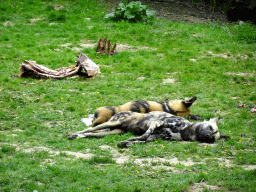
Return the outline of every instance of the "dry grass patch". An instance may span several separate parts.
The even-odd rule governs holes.
[[[60,44],[59,46],[63,47],[70,48],[70,49],[78,52],[86,48],[95,48],[97,47],[97,43],[93,43],[92,40],[81,40],[81,43],[78,44],[78,48],[77,46],[71,47],[72,43],[70,43]],[[157,48],[145,47],[147,46],[138,47],[127,44],[123,44],[117,43],[116,49],[117,53],[119,51],[131,51],[148,50],[157,50]],[[90,26],[91,29],[94,26]],[[162,57],[161,54],[160,57]]]
[[[253,73],[245,73],[239,72],[237,73],[227,72],[224,74],[234,76],[239,76],[243,77],[246,76],[253,77],[255,75],[255,71],[251,72]]]
[[[14,145],[12,146],[16,146],[16,150],[25,152],[26,153],[30,153],[34,152],[45,151],[49,152],[50,156],[54,156],[62,154],[60,153],[68,155],[73,156],[76,158],[89,159],[93,157],[94,155],[91,153],[84,153],[68,151],[56,151],[46,147],[42,146],[37,147],[37,146],[27,148],[23,148],[19,145]],[[88,148],[87,152],[91,151]]]
[[[54,9],[57,11],[65,8],[63,5],[54,5]]]
[[[136,79],[138,80],[143,80],[147,77],[143,76],[141,76]]]
[[[167,79],[163,79],[163,82],[161,83],[166,84],[172,84],[176,83],[176,80],[171,78]]]
[[[246,165],[242,166],[245,170],[255,170],[256,169],[256,165]]]
[[[42,161],[40,166],[42,166],[46,164],[49,165],[53,165],[57,162],[52,159],[45,159],[43,162]]]
[[[3,23],[4,26],[8,26],[8,25],[12,26],[16,25],[14,23],[10,21],[7,21]]]
[[[37,18],[35,19],[30,19],[30,25],[35,25],[37,21],[42,20],[41,18]]]
[[[211,57],[221,57],[227,59],[234,59],[232,60],[241,59],[256,58],[256,54],[252,54],[251,56],[238,54],[237,56],[232,55],[228,53],[222,54],[224,53],[214,53],[211,51],[207,51],[207,55],[204,55],[199,58],[205,58],[210,56]],[[197,60],[195,59],[191,59],[191,61],[195,62]]]
[[[180,164],[186,166],[191,166],[197,164],[205,164],[205,161],[209,160],[207,159],[202,159],[202,161],[200,162],[196,162],[192,161],[189,157],[186,161],[182,161],[175,157],[176,158],[171,158],[169,159],[157,157],[151,158],[138,158],[135,156],[129,156],[124,154],[126,153],[120,153],[119,150],[116,149],[106,145],[102,145],[101,147],[100,145],[100,149],[107,150],[109,150],[117,164],[121,164],[131,162],[139,166],[150,166],[153,164],[161,164],[176,165]],[[218,161],[220,165],[228,167],[234,166],[232,165],[229,159],[221,158],[216,158]],[[128,150],[130,149],[126,149],[124,150]]]
[[[201,182],[199,183],[195,183],[189,187],[187,191],[190,192],[198,192],[211,190],[215,191],[216,190],[220,190],[220,188],[216,186],[206,184],[205,182]]]

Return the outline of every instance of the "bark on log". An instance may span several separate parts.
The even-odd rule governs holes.
[[[76,65],[68,67],[64,67],[56,69],[57,70],[52,70],[44,66],[38,64],[34,61],[29,60],[25,60],[25,64],[23,63],[20,64],[20,72],[19,77],[24,77],[41,78],[45,79],[49,78],[54,79],[61,79],[78,75],[80,76],[87,77],[92,77],[96,75],[98,73],[100,73],[99,66],[94,63],[90,58],[81,53],[79,53],[77,57],[78,57],[78,60],[76,61]]]

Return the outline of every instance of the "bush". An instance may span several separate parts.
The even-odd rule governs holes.
[[[146,10],[150,8],[149,7],[148,5],[142,5],[141,2],[137,1],[135,2],[133,1],[128,4],[120,3],[115,10],[115,11],[104,16],[107,18],[114,20],[114,21],[127,20],[130,22],[138,23],[137,22],[149,23],[150,21],[153,17],[155,13],[155,11],[151,10]]]

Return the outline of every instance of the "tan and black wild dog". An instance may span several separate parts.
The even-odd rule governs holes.
[[[225,139],[226,141],[229,137],[220,134],[217,125],[220,117],[213,118],[208,121],[204,121],[199,123],[193,123],[181,117],[172,115],[172,114],[160,111],[155,111],[148,113],[141,113],[126,111],[115,114],[110,120],[95,127],[91,127],[79,132],[73,133],[66,135],[70,140],[78,138],[95,137],[102,137],[111,134],[118,134],[126,132],[132,132],[133,134],[142,135],[138,137],[134,137],[130,138],[125,141],[118,143],[118,147],[127,147],[134,143],[142,143],[151,142],[158,139],[168,140],[191,141],[196,141],[203,142],[212,143],[220,139]]]
[[[193,97],[193,98],[182,100],[169,100],[165,102],[159,101],[151,101],[139,100],[131,101],[119,106],[105,107],[101,107],[96,109],[92,122],[92,126],[95,126],[103,123],[108,121],[112,116],[120,112],[125,111],[129,111],[141,113],[148,113],[152,111],[162,111],[175,115],[183,117],[187,117],[187,116],[191,119],[198,120],[201,118],[200,117],[196,115],[191,115],[190,110],[191,105],[192,105],[197,98],[198,97]]]

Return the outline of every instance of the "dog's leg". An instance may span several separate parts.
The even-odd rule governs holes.
[[[92,132],[107,128],[115,127],[120,125],[122,124],[118,121],[113,122],[109,121],[107,122],[106,122],[102,124],[98,125],[95,127],[91,127],[79,132],[76,133],[85,133]]]
[[[152,134],[154,135],[150,135],[147,139],[146,141],[140,141],[136,140],[132,141],[126,141],[128,140],[118,143],[117,145],[118,147],[123,148],[128,147],[136,143],[136,144],[139,143],[137,144],[143,143],[152,142],[156,140],[161,139],[161,136],[159,135]]]
[[[224,135],[220,134],[220,140],[228,141],[230,138],[229,136]]]
[[[138,137],[132,137],[122,142],[118,143],[118,146],[121,147],[127,147],[133,144],[134,143],[143,143],[147,142],[147,139],[153,134],[154,130],[160,127],[164,124],[164,121],[156,120],[152,122],[152,121],[149,122],[150,124],[148,129],[147,130],[142,136]]]
[[[195,120],[200,120],[202,118],[200,116],[196,115],[194,115],[190,114],[189,116],[188,114],[188,119]]]
[[[120,129],[108,130],[106,129],[105,131],[101,131],[94,133],[96,132],[82,133],[77,133],[66,135],[66,138],[67,136],[69,140],[72,140],[78,138],[96,137],[103,137],[107,135],[114,134],[120,134],[124,132],[124,131]]]
[[[134,137],[127,140],[132,141],[137,140],[142,141],[146,141],[150,135],[153,135],[151,134],[155,131],[154,130],[160,127],[164,124],[164,121],[156,120],[155,121],[151,121],[148,123],[150,123],[149,127],[145,133],[139,137]]]
[[[142,143],[146,143],[146,141],[123,141],[119,143],[116,145],[120,148],[125,148],[131,146],[131,145],[137,143],[135,144],[139,143],[138,144]]]
[[[110,131],[110,129],[108,127],[107,129],[103,129],[95,131],[94,133],[98,133],[103,132]]]
[[[108,131],[93,133],[94,132],[79,134],[78,133],[76,138],[80,138],[93,137],[103,137],[107,135],[114,134],[120,134],[124,132],[123,130],[119,129],[116,129]]]
[[[112,122],[108,121],[109,122],[106,122],[95,127],[91,127],[78,132],[68,134],[65,136],[69,138],[67,139],[71,139],[69,140],[75,139],[79,137],[87,137],[89,134],[86,135],[85,133],[93,133],[94,131],[98,131],[104,129],[114,127],[120,125],[121,123],[117,121],[116,122]]]

